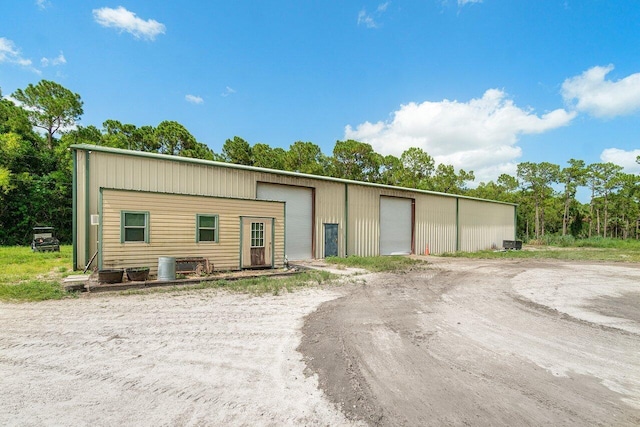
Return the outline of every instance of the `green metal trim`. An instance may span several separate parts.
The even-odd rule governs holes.
[[[204,243],[219,243],[219,235],[220,231],[219,226],[219,214],[196,214],[196,220],[195,239],[196,243],[201,243],[200,239],[199,238],[200,223],[199,221],[200,217],[215,217],[215,224],[214,241],[207,241],[201,242]]]
[[[272,260],[271,267],[274,268],[275,266],[275,218],[271,218],[272,228],[272,233],[271,248]]]
[[[348,185],[349,184],[345,183],[345,216],[344,221],[345,219],[344,228],[344,240],[345,238],[344,256],[347,257],[348,255],[348,237],[349,217],[348,210],[349,206],[348,195]]]
[[[73,144],[70,148],[81,150],[88,150],[107,153],[149,158],[153,158],[165,161],[171,161],[196,164],[251,171],[279,175],[291,176],[316,180],[325,181],[389,189],[397,191],[407,191],[413,193],[425,194],[474,200],[499,204],[515,205],[512,203],[490,200],[466,196],[402,187],[337,178],[271,169],[198,159],[154,153],[145,152],[84,144]]]
[[[120,244],[131,243],[141,243],[136,241],[129,242],[125,241],[125,214],[145,214],[145,238],[144,243],[148,244],[150,241],[150,211],[137,211],[121,210],[120,229]]]
[[[73,169],[72,176],[72,254],[73,270],[78,270],[77,260],[78,262],[77,251],[77,150],[72,150]]]
[[[98,213],[99,217],[98,226],[97,244],[98,256],[98,269],[103,269],[103,253],[102,249],[103,231],[103,189],[101,188],[99,192],[99,196]]]
[[[243,269],[243,258],[242,260],[243,254],[243,226],[244,218],[245,217],[241,216],[239,217],[240,223],[240,243],[239,248],[240,246],[239,253],[239,269]]]
[[[517,213],[518,205],[514,206],[514,240],[517,240]]]
[[[287,227],[286,220],[287,216],[286,213],[287,209],[287,205],[285,201],[284,203],[284,216],[283,220],[284,224],[284,244],[283,246],[285,259],[286,257],[288,261],[286,249],[287,250],[286,244],[287,238]]]
[[[460,234],[459,227],[460,229],[459,212],[459,198],[456,198],[456,252],[460,251]]]
[[[86,150],[85,155],[85,186],[84,190],[85,206],[85,252],[85,262],[88,262],[90,258],[90,251],[89,247],[90,243],[90,213],[89,209],[90,205],[90,188],[89,190],[90,182],[90,165],[89,158],[90,152]]]

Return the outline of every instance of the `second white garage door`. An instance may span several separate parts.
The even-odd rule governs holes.
[[[285,214],[285,236],[285,252],[288,260],[312,259],[312,205],[313,197],[311,188],[274,184],[258,183],[257,188],[257,199],[263,200],[286,201]]]
[[[408,199],[380,196],[380,255],[410,254],[412,243],[412,200]]]

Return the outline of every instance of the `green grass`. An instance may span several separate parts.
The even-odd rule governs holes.
[[[61,246],[61,252],[32,252],[29,247],[0,247],[0,300],[7,301],[40,301],[50,299],[58,299],[73,295],[64,291],[60,284],[60,279],[72,272],[72,246]]]
[[[374,272],[384,272],[405,270],[417,265],[424,264],[424,261],[417,260],[404,256],[380,256],[370,257],[350,256],[345,258],[333,257],[326,258],[325,261],[331,264],[336,264],[340,266],[362,268]]]
[[[470,253],[461,252],[441,254],[441,256],[491,259],[552,259],[586,261],[631,262],[640,262],[640,242],[629,240],[625,241],[614,239],[597,239],[576,240],[572,246],[524,245],[523,250],[502,252],[489,250]]]
[[[131,290],[120,292],[124,295],[154,293],[177,293],[196,290],[207,289],[222,289],[239,293],[245,293],[255,295],[262,295],[267,294],[278,295],[284,292],[292,292],[297,289],[312,286],[331,283],[337,276],[325,271],[317,271],[315,270],[293,275],[274,277],[267,276],[256,278],[251,278],[235,280],[217,280],[205,281],[195,285],[150,288],[142,290]]]

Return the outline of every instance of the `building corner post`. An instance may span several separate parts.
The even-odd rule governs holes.
[[[72,178],[72,260],[73,264],[72,269],[74,270],[78,269],[77,238],[77,150],[72,148],[72,159],[73,163]]]

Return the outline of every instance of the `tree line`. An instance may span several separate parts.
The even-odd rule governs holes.
[[[314,142],[296,141],[286,149],[262,143],[252,144],[237,136],[226,140],[218,154],[196,139],[184,126],[175,121],[164,121],[155,126],[138,126],[110,119],[104,121],[101,128],[76,124],[83,114],[83,103],[81,97],[55,82],[44,80],[16,91],[10,97],[18,102],[0,96],[0,245],[28,244],[33,225],[55,225],[62,241],[71,242],[72,159],[68,146],[83,143],[224,162],[462,195],[518,204],[517,236],[525,240],[539,239],[546,235],[571,235],[577,238],[599,236],[627,239],[639,237],[639,179],[637,175],[624,173],[621,167],[612,163],[597,163],[586,165],[584,161],[571,159],[566,167],[546,162],[539,163],[523,162],[518,165],[516,177],[504,173],[495,181],[481,183],[474,189],[468,185],[476,179],[472,171],[456,170],[452,165],[436,164],[432,156],[418,147],[409,148],[398,156],[377,154],[370,144],[352,140],[336,141],[332,153],[326,155]],[[586,187],[590,192],[590,203],[581,203],[575,198],[579,187]]]

